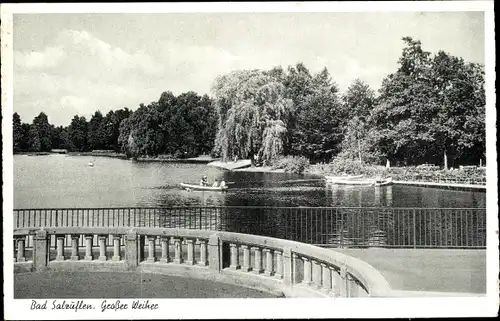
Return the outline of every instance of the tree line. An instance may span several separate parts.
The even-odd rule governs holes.
[[[382,164],[388,160],[392,163],[404,165],[426,163],[453,165],[457,163],[476,163],[485,156],[485,110],[484,65],[468,62],[442,51],[434,54],[423,50],[420,41],[404,37],[405,46],[398,62],[398,69],[384,78],[378,93],[358,78],[342,94],[326,68],[313,75],[302,62],[284,69],[280,66],[267,70],[239,70],[217,77],[212,86],[213,98],[189,92],[177,96],[165,91],[158,100],[132,111],[127,108],[109,112],[105,117],[97,110],[88,122],[84,117],[76,115],[67,127],[55,127],[48,123],[47,115],[42,112],[29,124],[22,123],[17,113],[13,118],[14,151],[47,151],[57,148],[65,148],[71,151],[83,151],[106,149],[125,153],[131,157],[167,154],[176,157],[193,156],[210,153],[225,160],[240,158],[257,158],[269,165],[284,155],[303,156],[314,162],[328,162],[335,158]]]

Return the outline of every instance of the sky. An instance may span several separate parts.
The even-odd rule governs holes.
[[[97,109],[104,113],[125,107],[134,110],[142,103],[157,101],[163,91],[171,91],[176,95],[189,91],[211,95],[210,89],[215,77],[239,69],[268,69],[280,65],[286,67],[301,62],[314,74],[326,66],[342,93],[357,77],[377,90],[385,76],[397,70],[397,62],[403,47],[402,37],[409,36],[422,42],[423,49],[435,53],[442,50],[471,62],[484,63],[484,12],[386,12],[334,13],[178,13],[146,14],[15,14],[13,21],[14,71],[14,111],[20,114],[22,121],[30,123],[42,111],[48,115],[50,124],[67,126],[75,114],[89,118]]]

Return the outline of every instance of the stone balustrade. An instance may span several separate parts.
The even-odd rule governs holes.
[[[112,228],[81,228],[54,227],[41,229],[14,229],[15,271],[68,270],[114,271],[145,271],[199,278],[206,278],[274,292],[279,292],[288,297],[355,297],[370,296],[380,297],[391,296],[390,286],[378,271],[366,263],[355,258],[330,250],[303,243],[274,238],[237,233],[187,229],[141,228],[116,227]]]

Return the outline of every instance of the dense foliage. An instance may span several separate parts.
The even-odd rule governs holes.
[[[419,41],[406,37],[397,70],[385,77],[377,93],[361,80],[356,79],[342,95],[326,68],[313,75],[302,62],[286,68],[276,67],[269,70],[239,70],[217,77],[212,85],[213,99],[190,92],[176,96],[169,92],[163,92],[158,100],[146,105],[142,104],[133,112],[127,108],[108,112],[105,116],[97,110],[89,120],[76,114],[67,127],[49,125],[47,114],[41,112],[30,124],[22,123],[19,115],[15,112],[13,119],[14,152],[29,151],[49,151],[56,148],[65,148],[71,151],[110,150],[125,152],[129,157],[167,155],[178,158],[210,153],[225,160],[256,158],[265,165],[286,167],[291,164],[301,170],[304,159],[313,163],[332,163],[332,170],[356,171],[371,165],[411,165],[430,163],[446,168],[466,164],[476,164],[485,159],[485,110],[484,67],[440,51],[435,54],[425,51]]]
[[[271,167],[274,169],[282,169],[287,172],[302,174],[309,165],[309,161],[306,157],[302,156],[286,156],[275,160]]]
[[[257,154],[264,163],[268,164],[282,154],[284,149],[283,141],[287,128],[287,120],[293,103],[285,97],[285,88],[278,78],[257,70],[249,71],[236,71],[216,79],[213,89],[215,96],[215,104],[218,116],[218,130],[215,147],[217,152],[221,155],[223,160],[231,159],[235,157],[244,158],[252,157]]]

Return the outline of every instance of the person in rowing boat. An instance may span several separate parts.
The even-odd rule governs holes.
[[[216,178],[212,186],[213,187],[219,187],[219,184],[217,179]]]
[[[226,184],[224,180],[222,180],[219,186],[221,188],[225,188],[226,186]]]
[[[208,186],[208,182],[207,177],[208,176],[204,175],[201,180],[200,183],[201,186]]]

